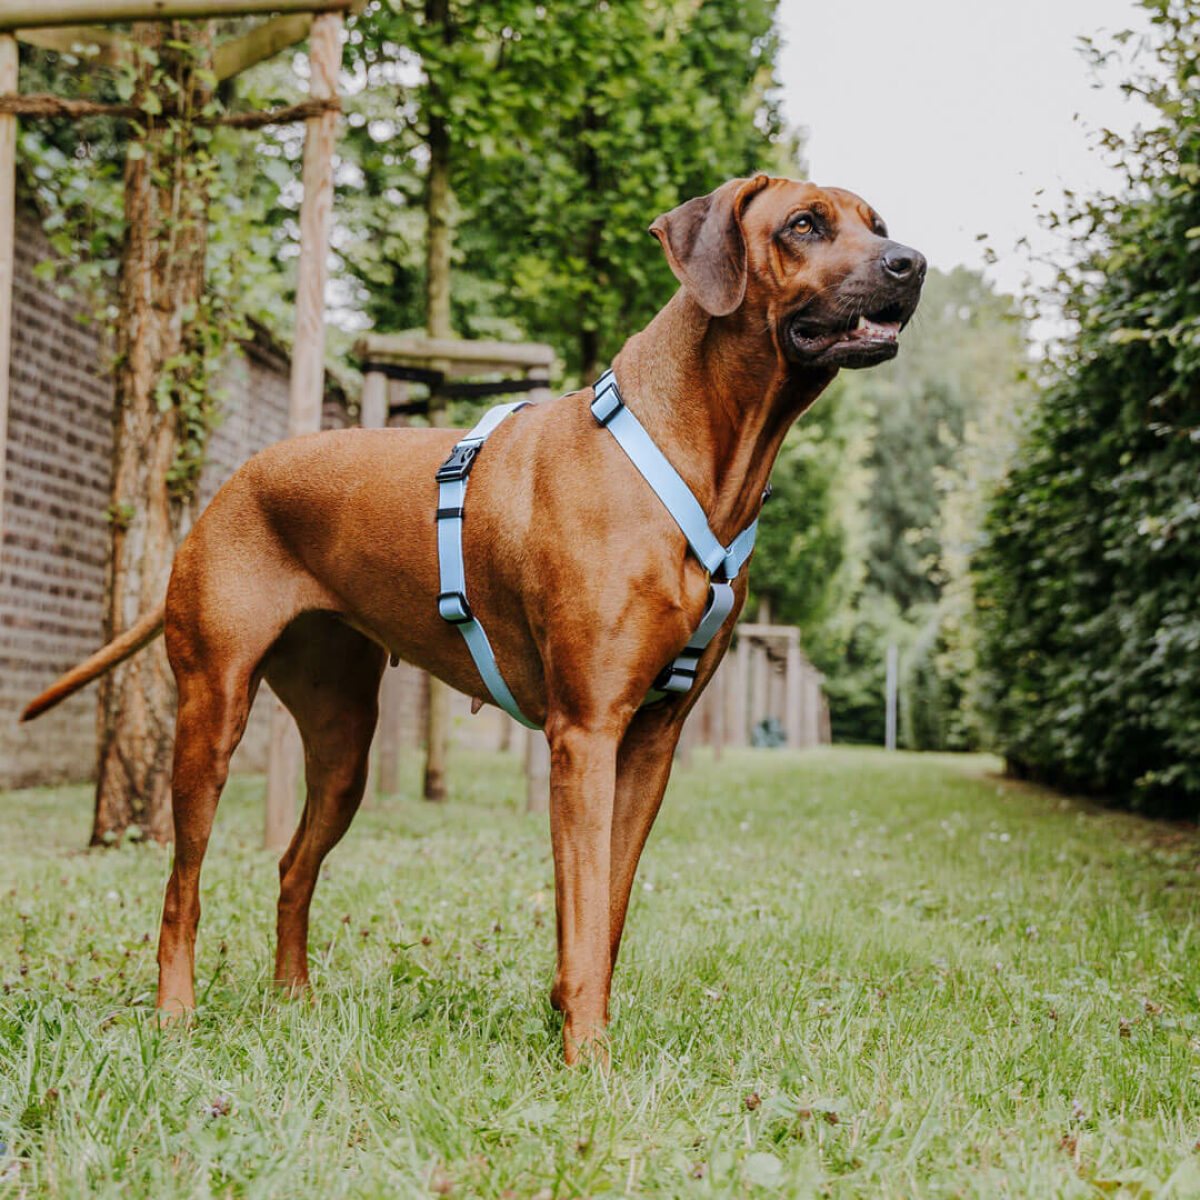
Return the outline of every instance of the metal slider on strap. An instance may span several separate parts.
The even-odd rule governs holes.
[[[465,624],[475,619],[464,592],[457,592],[442,592],[437,599],[437,603],[439,615],[450,624],[457,625]]]
[[[623,401],[615,384],[615,378],[610,370],[597,383],[595,397],[590,407],[594,417],[601,427],[607,426],[623,406]]]
[[[655,680],[652,686],[655,691],[662,692],[686,692],[690,690],[696,676],[695,670],[685,670],[670,664]]]

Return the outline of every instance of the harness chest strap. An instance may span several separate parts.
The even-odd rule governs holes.
[[[680,655],[660,673],[644,703],[656,702],[668,692],[687,692],[694,682],[698,662],[732,610],[736,598],[731,583],[753,551],[758,521],[754,521],[726,547],[712,532],[700,503],[633,413],[624,404],[611,369],[596,382],[591,410],[598,423],[610,432],[678,524],[690,548],[710,575],[707,604],[697,629]],[[469,473],[483,443],[506,417],[529,401],[520,401],[492,408],[455,447],[436,475],[439,486],[437,525],[440,581],[439,614],[461,632],[482,679],[496,703],[524,726],[538,728],[520,711],[499,670],[488,637],[467,602],[462,537],[464,501]]]

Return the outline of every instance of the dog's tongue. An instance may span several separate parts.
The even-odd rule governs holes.
[[[898,321],[883,322],[875,321],[865,316],[860,316],[857,327],[852,331],[852,336],[874,339],[887,340],[897,340],[901,326]]]

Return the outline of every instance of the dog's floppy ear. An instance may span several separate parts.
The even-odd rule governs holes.
[[[760,174],[749,179],[733,179],[707,195],[690,200],[656,219],[648,231],[660,241],[674,275],[696,301],[712,316],[725,316],[738,309],[744,297],[747,280],[747,253],[741,221],[742,213],[749,199],[768,184],[768,176]]]

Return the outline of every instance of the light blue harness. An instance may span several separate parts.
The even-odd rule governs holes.
[[[707,603],[699,625],[686,647],[656,678],[644,704],[657,701],[669,692],[688,692],[694,681],[698,662],[733,608],[735,597],[731,583],[753,551],[758,523],[757,518],[726,547],[712,532],[700,503],[634,414],[624,404],[611,369],[597,381],[591,410],[598,424],[607,428],[670,513],[709,575]],[[469,474],[483,443],[508,415],[529,402],[519,401],[492,408],[456,446],[435,476],[440,487],[436,514],[440,576],[439,615],[460,630],[483,681],[494,701],[523,725],[539,728],[521,712],[503,679],[485,631],[467,602],[462,538],[464,501]]]

